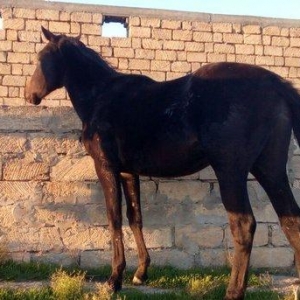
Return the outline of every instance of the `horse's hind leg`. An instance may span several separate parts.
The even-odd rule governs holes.
[[[260,157],[254,166],[252,172],[264,189],[268,195],[275,210],[279,218],[282,229],[295,252],[295,261],[299,278],[300,276],[300,210],[295,200],[291,190],[286,172],[286,165],[284,161],[280,161],[278,162],[274,161],[274,156],[271,158],[265,155]]]
[[[141,210],[140,199],[140,190],[139,177],[129,174],[122,174],[122,182],[127,205],[127,216],[129,223],[129,225],[134,235],[137,247],[139,262],[138,268],[134,275],[133,282],[134,284],[139,285],[143,283],[147,278],[147,269],[150,263],[150,258],[148,252],[146,248],[142,231],[142,227],[143,227]]]
[[[247,282],[248,269],[252,247],[256,224],[249,201],[247,190],[247,174],[242,174],[237,171],[239,169],[232,166],[229,168],[225,168],[223,172],[215,170],[219,181],[222,200],[228,214],[230,227],[233,238],[234,248],[234,255],[232,263],[232,268],[230,280],[226,294],[225,299],[230,300],[244,299],[244,295]]]

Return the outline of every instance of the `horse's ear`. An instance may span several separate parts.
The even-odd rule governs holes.
[[[45,37],[48,41],[55,42],[57,40],[57,36],[55,35],[51,32],[42,26],[41,27],[42,31]]]
[[[80,41],[81,37],[81,34],[80,34],[74,38],[77,40]]]

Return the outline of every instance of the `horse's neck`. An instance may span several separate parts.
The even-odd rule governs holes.
[[[103,94],[106,85],[109,81],[112,75],[99,68],[95,68],[95,70],[92,74],[89,70],[88,66],[83,64],[82,66],[78,65],[73,69],[71,66],[67,71],[67,75],[66,82],[65,86],[73,105],[75,110],[80,118],[82,122],[88,122],[91,118],[96,106],[101,100],[101,94]],[[79,72],[79,70],[83,70]]]

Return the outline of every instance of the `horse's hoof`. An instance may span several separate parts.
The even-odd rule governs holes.
[[[134,276],[132,281],[134,285],[142,285],[143,284],[143,280],[139,279],[138,277]]]
[[[117,292],[121,290],[122,288],[122,283],[119,282],[112,279],[110,279],[106,282],[108,286],[112,292]]]

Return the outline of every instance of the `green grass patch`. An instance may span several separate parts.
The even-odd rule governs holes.
[[[45,288],[26,290],[0,289],[0,300],[16,300],[20,299],[25,300],[125,300],[159,300],[175,300],[198,299],[208,300],[215,299],[221,299],[224,297],[230,274],[229,268],[208,268],[200,269],[180,270],[173,267],[150,267],[149,270],[147,285],[156,289],[164,289],[163,294],[161,290],[154,294],[148,294],[134,288],[127,288],[116,294],[112,294],[110,290],[103,284],[96,284],[92,290],[87,287],[86,282],[93,280],[104,282],[110,276],[110,267],[105,267],[84,271],[81,270],[77,267],[63,268],[53,265],[38,263],[17,263],[10,261],[0,264],[0,280],[21,281],[44,280],[49,280],[49,287]],[[270,290],[272,283],[272,278],[269,272],[265,271],[261,272],[256,271],[249,274],[249,286],[254,287],[256,289],[247,291],[245,300],[285,300],[294,299],[289,296],[281,296],[277,293]],[[125,273],[124,283],[130,285],[134,272],[130,270]]]

